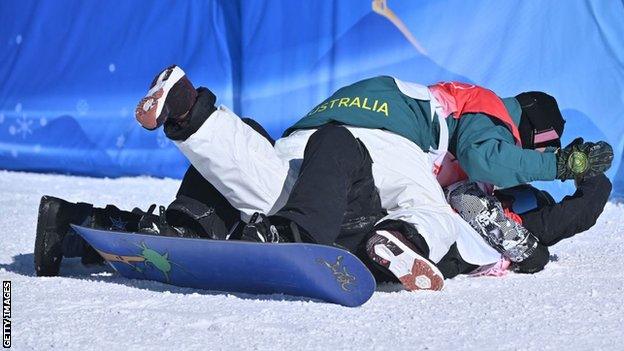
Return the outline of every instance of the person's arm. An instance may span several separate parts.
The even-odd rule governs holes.
[[[531,274],[536,273],[544,269],[544,268],[550,259],[550,254],[547,246],[541,243],[538,243],[535,249],[529,257],[521,262],[513,263],[512,268],[514,272],[519,273]]]
[[[603,210],[609,197],[612,187],[610,180],[603,173],[594,177],[586,178],[578,183],[576,192],[571,196],[566,196],[561,202],[532,211],[521,215],[523,226],[537,236],[540,242],[545,245],[551,246],[566,238],[587,230],[593,226]]]
[[[494,121],[488,116],[481,114],[469,114],[463,116],[458,125],[457,140],[455,153],[460,165],[472,181],[490,183],[500,187],[507,187],[538,180],[554,180],[557,172],[556,155],[551,152],[541,152],[516,146],[511,132],[503,125]]]

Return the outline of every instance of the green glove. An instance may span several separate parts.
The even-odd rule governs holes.
[[[562,180],[569,179],[579,179],[585,177],[592,177],[604,172],[610,168],[613,158],[613,149],[608,143],[601,141],[596,143],[588,142],[584,142],[583,138],[577,138],[564,148],[557,151],[557,178]]]

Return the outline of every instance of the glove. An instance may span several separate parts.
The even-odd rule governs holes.
[[[577,138],[564,148],[557,151],[557,174],[556,178],[561,180],[572,179],[579,179],[585,177],[592,177],[604,172],[610,168],[613,158],[613,149],[608,143],[601,141],[596,143],[586,142],[581,138]]]
[[[215,105],[216,97],[208,88],[197,88],[197,97],[194,104],[189,112],[184,117],[174,118],[167,118],[164,124],[164,132],[167,137],[173,140],[183,141],[196,132],[216,109]]]
[[[548,247],[542,244],[538,244],[535,249],[531,254],[531,255],[522,261],[514,263],[513,270],[517,273],[521,273],[530,274],[538,272],[544,269],[545,265],[549,262],[550,258]]]

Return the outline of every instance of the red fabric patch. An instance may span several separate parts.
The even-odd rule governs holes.
[[[522,219],[520,216],[509,209],[508,208],[504,208],[504,212],[505,216],[514,221],[517,223],[522,225]]]
[[[467,113],[483,113],[498,119],[507,125],[518,144],[520,144],[520,136],[518,128],[513,121],[500,98],[491,90],[475,85],[458,82],[441,82],[428,87],[441,106],[446,116],[453,114],[456,119],[461,118],[462,114]]]

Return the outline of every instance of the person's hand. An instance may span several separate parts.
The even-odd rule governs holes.
[[[550,258],[548,247],[538,242],[535,248],[529,256],[520,262],[514,262],[513,266],[513,270],[517,273],[533,274],[540,271],[544,269],[545,265],[549,262]]]
[[[585,177],[592,177],[598,174],[603,173],[610,168],[613,158],[613,150],[610,144],[604,141],[600,141],[596,143],[590,142],[586,142],[581,138],[577,138],[564,148],[557,151],[557,174],[556,178],[563,180],[570,179],[577,179]]]

